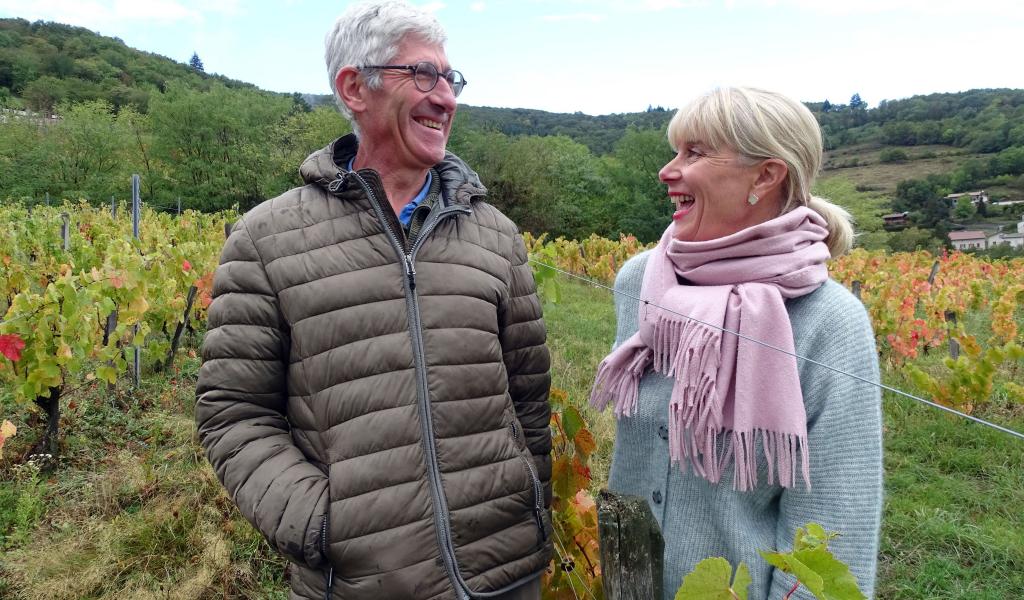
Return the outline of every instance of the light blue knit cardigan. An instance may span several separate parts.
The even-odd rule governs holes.
[[[646,498],[661,527],[665,540],[664,599],[672,600],[685,575],[704,558],[722,556],[735,565],[745,561],[753,579],[749,600],[782,600],[796,580],[766,563],[756,550],[791,549],[795,530],[811,521],[843,535],[829,543],[833,554],[849,565],[864,595],[873,597],[882,500],[882,446],[880,389],[804,361],[797,361],[807,415],[811,468],[811,490],[799,478],[797,487],[790,489],[765,485],[767,470],[762,456],[759,460],[758,486],[749,493],[732,490],[732,469],[727,467],[719,484],[712,484],[668,461],[667,419],[672,380],[654,372],[641,379],[638,406],[633,416],[619,419],[609,482],[610,489]],[[797,354],[877,382],[879,378],[877,354],[870,322],[862,304],[839,283],[829,280],[815,292],[786,302]],[[616,346],[638,331],[638,301],[616,294],[617,329]],[[615,289],[638,298],[648,252],[627,261],[616,278]],[[792,598],[809,600],[814,597],[803,588]],[[756,369],[758,365],[736,365]]]

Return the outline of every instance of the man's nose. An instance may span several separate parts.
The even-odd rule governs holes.
[[[457,101],[451,85],[445,78],[439,77],[438,81],[434,88],[430,93],[430,99],[433,103],[442,108],[447,112],[452,112],[456,109]]]

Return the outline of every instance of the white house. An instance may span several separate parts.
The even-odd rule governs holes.
[[[958,250],[979,249],[983,250],[987,249],[989,236],[984,231],[977,230],[957,231],[948,234],[954,248]]]
[[[959,199],[963,197],[969,197],[972,203],[976,206],[983,201],[987,204],[991,203],[989,197],[985,190],[980,190],[971,192],[953,193],[944,197],[949,201],[951,207],[955,207]]]
[[[1011,233],[999,232],[992,235],[988,238],[988,248],[991,249],[998,245],[1007,245],[1015,249],[1024,248],[1024,232]],[[1021,224],[1018,224],[1018,231],[1021,227]]]

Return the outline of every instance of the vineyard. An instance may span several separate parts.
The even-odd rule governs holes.
[[[0,226],[6,234],[0,239],[0,297],[5,305],[0,330],[0,348],[7,360],[0,364],[0,378],[17,403],[36,402],[49,413],[47,435],[37,450],[54,454],[59,413],[59,398],[67,386],[95,380],[116,384],[119,374],[127,367],[126,356],[151,369],[166,363],[179,323],[202,323],[205,307],[209,305],[213,269],[223,241],[223,216],[189,212],[178,217],[146,210],[136,238],[131,221],[116,216],[117,207],[107,210],[65,204],[62,208],[9,206],[0,209]]]
[[[0,206],[0,425],[0,476],[11,484],[0,484],[0,549],[18,551],[9,566],[0,561],[0,596],[15,589],[25,598],[115,597],[125,590],[180,588],[184,597],[283,597],[282,564],[233,509],[204,461],[192,435],[190,394],[218,254],[233,213],[171,215],[143,209],[137,239],[126,211],[66,204],[58,207]],[[1019,429],[1024,425],[1024,402],[1021,298],[1024,294],[1024,260],[993,261],[955,252],[936,256],[923,252],[890,254],[857,250],[829,265],[832,277],[858,293],[872,316],[886,383],[955,409]],[[646,247],[634,238],[567,240],[525,236],[545,305],[553,354],[552,429],[554,444],[553,480],[557,559],[545,580],[546,600],[601,597],[595,494],[605,481],[614,430],[610,417],[591,412],[584,404],[594,366],[608,349],[614,328],[609,290],[575,282],[569,274],[610,286],[623,262]],[[127,472],[103,496],[102,508],[86,516],[53,508],[63,476],[69,478],[81,456],[65,457],[70,440],[99,428],[92,419],[113,404],[132,419],[107,414],[113,428],[139,438],[138,450],[145,459],[122,458],[113,430],[91,466]],[[91,579],[53,565],[33,538],[67,539],[75,534],[59,524],[81,519],[116,541],[120,514],[130,509],[158,523],[153,534],[179,536],[147,549],[111,541],[111,567]],[[918,412],[887,394],[887,429],[900,428],[905,419],[918,419],[931,435],[963,426],[938,412]],[[896,597],[920,597],[912,594],[899,540],[883,546],[882,587]],[[1020,441],[1010,440],[1001,464],[1006,473],[988,473],[987,479],[1009,478],[1017,487],[999,491],[1007,508],[1021,503]],[[1001,563],[1007,587],[1024,583],[1024,547],[1008,545]],[[900,488],[909,450],[890,441],[896,458],[887,457],[888,493]],[[1006,531],[1024,531],[1020,517],[1008,517],[1000,524]],[[162,462],[186,461],[189,470],[163,472]],[[192,558],[175,568],[166,545]],[[99,552],[92,547],[70,555],[82,560]],[[141,382],[131,377],[135,357],[140,357]],[[887,527],[904,527],[887,507]],[[965,457],[972,444],[955,431]],[[984,447],[996,437],[974,435]],[[161,517],[146,512],[146,506],[159,507]],[[62,409],[70,417],[58,430]],[[907,510],[927,522],[931,515]],[[161,416],[147,421],[147,410]],[[982,446],[979,455],[996,454]]]

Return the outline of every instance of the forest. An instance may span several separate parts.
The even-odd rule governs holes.
[[[143,202],[156,209],[245,210],[300,183],[296,168],[307,154],[350,130],[327,96],[270,93],[248,84],[204,72],[199,56],[182,63],[127,47],[119,40],[63,24],[2,18],[0,36],[0,187],[5,197],[32,203],[51,198],[84,198],[96,205],[127,196],[130,174],[141,175]],[[527,109],[460,106],[448,148],[479,171],[492,201],[527,231],[569,237],[636,235],[642,241],[655,240],[670,211],[656,172],[673,154],[663,134],[673,109],[657,106],[640,113],[603,115],[563,114]],[[827,100],[806,103],[821,122],[826,148],[833,153],[854,153],[851,160],[826,162],[826,171],[861,164],[860,153],[882,149],[878,163],[898,163],[939,154],[955,157],[953,168],[900,182],[872,217],[893,210],[910,211],[917,227],[941,231],[947,217],[936,203],[946,194],[989,185],[1024,197],[1024,90],[996,89],[924,95],[900,100],[879,100],[875,108],[855,93],[846,104]]]

